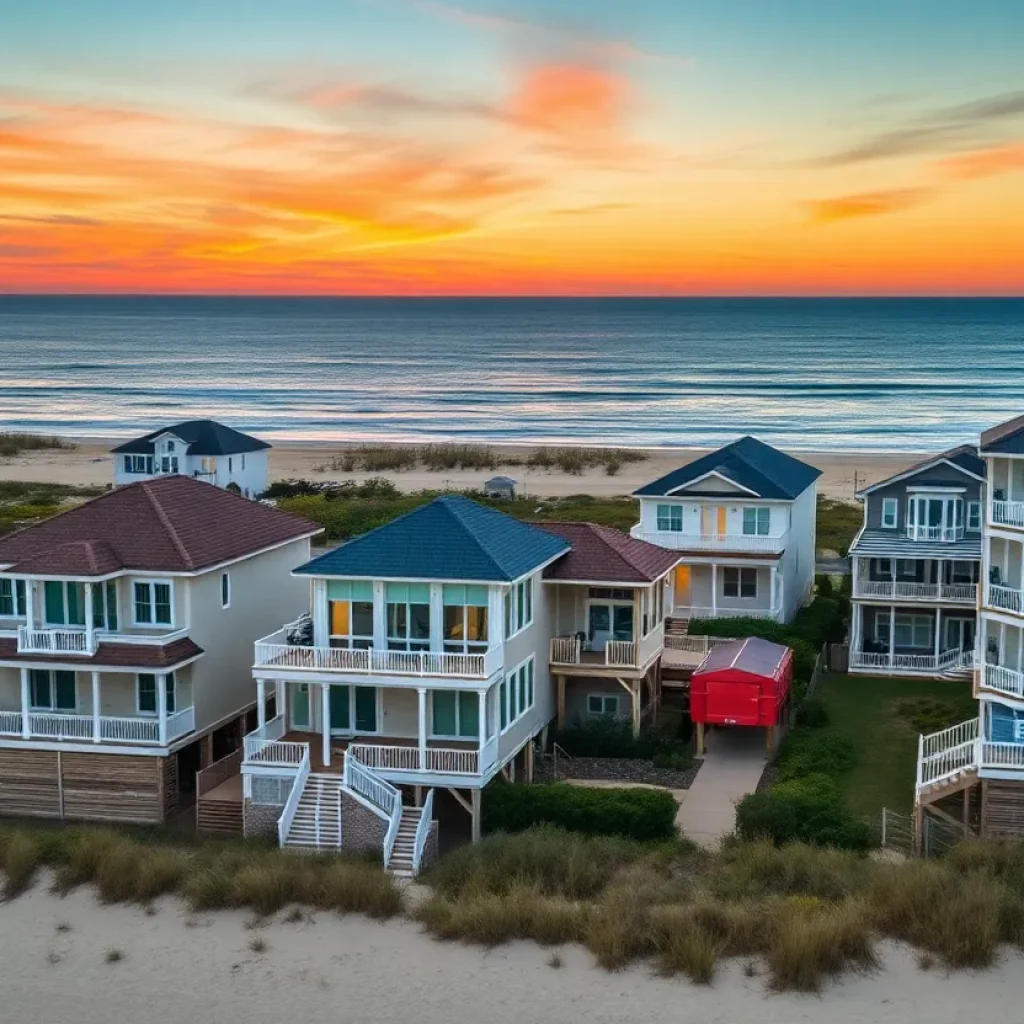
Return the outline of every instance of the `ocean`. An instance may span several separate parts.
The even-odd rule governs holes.
[[[977,437],[980,430],[1024,411],[1024,299],[346,299],[286,298],[0,296],[0,429],[54,432],[72,436],[130,436],[179,419],[210,416],[273,440],[446,440],[651,446],[709,446],[750,432],[773,444],[803,450],[930,451]]]

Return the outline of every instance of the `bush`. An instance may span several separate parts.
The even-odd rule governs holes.
[[[483,825],[488,832],[520,832],[539,824],[553,824],[571,831],[594,835],[618,835],[642,841],[672,838],[676,833],[675,824],[676,802],[668,791],[649,789],[594,789],[561,783],[534,785],[498,783],[488,786],[483,799]]]
[[[817,735],[796,728],[785,739],[780,747],[778,759],[780,781],[808,776],[824,775],[835,778],[852,769],[857,764],[857,753],[854,744],[846,738],[832,735]]]
[[[691,725],[688,719],[680,718],[675,736],[667,730],[648,727],[641,730],[638,736],[634,736],[630,723],[607,719],[598,719],[582,722],[560,732],[555,736],[555,740],[570,756],[619,758],[652,760],[659,757],[682,756],[689,762],[690,752],[689,738]]]
[[[828,724],[829,718],[827,708],[823,701],[817,698],[808,698],[801,703],[796,714],[796,723],[802,729],[812,729],[821,728]]]
[[[926,734],[939,731],[957,723],[963,717],[955,702],[923,697],[905,698],[894,701],[892,707],[897,716],[906,720],[915,732]]]

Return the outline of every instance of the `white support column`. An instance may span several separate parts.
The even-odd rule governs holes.
[[[770,568],[770,609],[773,614],[781,610],[777,605],[778,599],[778,569],[777,564],[773,564]]]
[[[325,767],[330,765],[331,761],[330,726],[330,684],[324,683],[321,686],[321,717],[322,739],[322,759]]]
[[[311,614],[314,630],[314,645],[319,646],[328,646],[330,626],[329,621],[329,608],[327,590],[327,581],[319,578],[312,581],[311,592]]]
[[[711,595],[712,597],[712,618],[717,617],[717,571],[718,567],[716,563],[712,563]]]
[[[86,642],[87,650],[91,653],[94,649],[93,645],[95,636],[94,617],[94,584],[91,582],[86,582],[84,586],[85,596],[85,614]]]
[[[20,669],[22,720],[22,738],[27,739],[31,737],[30,724],[30,713],[31,703],[29,679],[29,670],[26,666]]]
[[[487,724],[486,711],[487,691],[483,690],[478,691],[478,724],[479,746],[481,752],[487,740]]]
[[[265,680],[261,678],[256,680],[257,690],[257,721],[258,727],[261,731],[265,728],[266,722],[266,703]]]
[[[1005,667],[1006,635],[1006,627],[1004,622],[999,622],[999,629],[998,652],[998,664]]]
[[[426,770],[427,755],[426,692],[426,688],[417,688],[418,702],[418,765],[420,770]]]
[[[891,605],[890,608],[889,650],[889,664],[890,670],[894,666],[895,650],[895,614],[896,610],[895,605]]]
[[[430,652],[441,653],[444,649],[443,637],[444,627],[443,585],[439,583],[430,583],[429,588],[429,620]]]
[[[381,581],[373,581],[373,645],[375,649],[382,650],[387,649],[386,630],[386,601],[385,584]]]
[[[165,746],[167,742],[167,704],[166,700],[167,690],[167,677],[165,673],[156,674],[157,692],[158,730],[158,738],[160,746]]]
[[[280,680],[276,680],[274,684],[275,686],[275,716],[286,716],[286,685],[284,681]],[[287,719],[283,718],[284,725],[287,725]]]
[[[936,662],[936,667],[938,667],[938,661],[941,650],[940,637],[941,639],[941,608],[936,608],[935,617],[934,655]]]
[[[94,670],[91,674],[92,703],[93,717],[93,742],[97,743],[101,742],[101,725],[100,682],[100,673]]]
[[[851,638],[850,645],[850,657],[852,662],[854,654],[862,649],[863,615],[863,607],[859,604],[854,604],[852,610]]]
[[[26,578],[25,583],[26,607],[26,626],[29,631],[35,629],[35,608],[34,610],[36,590],[35,580]]]

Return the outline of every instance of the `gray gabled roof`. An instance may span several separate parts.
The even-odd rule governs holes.
[[[183,422],[162,428],[144,436],[127,442],[112,450],[112,454],[153,454],[155,440],[166,434],[172,434],[186,444],[190,455],[207,456],[224,456],[259,451],[272,447],[268,443],[210,419],[203,419]]]
[[[986,473],[985,463],[980,457],[976,445],[964,444],[945,451],[913,465],[902,471],[866,487],[857,492],[857,497],[862,497],[878,489],[900,481],[909,480],[922,471],[944,464],[948,464],[975,478],[984,480]],[[955,482],[950,481],[951,485],[955,486],[962,481]]]
[[[448,495],[432,501],[297,568],[296,573],[313,576],[395,579],[455,580],[481,582],[512,582],[570,550],[568,541],[461,496]]]
[[[984,431],[981,436],[981,452],[987,454],[1024,454],[1024,414]]]
[[[875,528],[862,530],[850,548],[850,554],[860,557],[915,559],[921,558],[934,559],[981,560],[981,533],[968,533],[959,541],[952,542],[912,540],[903,531]]]
[[[712,473],[716,473],[756,496],[765,499],[794,500],[816,481],[821,471],[751,436],[745,436],[670,473],[634,492],[638,497],[667,495]]]

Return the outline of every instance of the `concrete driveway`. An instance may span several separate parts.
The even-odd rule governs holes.
[[[735,830],[735,807],[738,801],[755,790],[767,761],[766,746],[766,730],[762,728],[718,727],[707,730],[705,738],[707,751],[704,761],[691,787],[686,791],[676,819],[682,835],[705,847],[714,848],[722,838]]]

